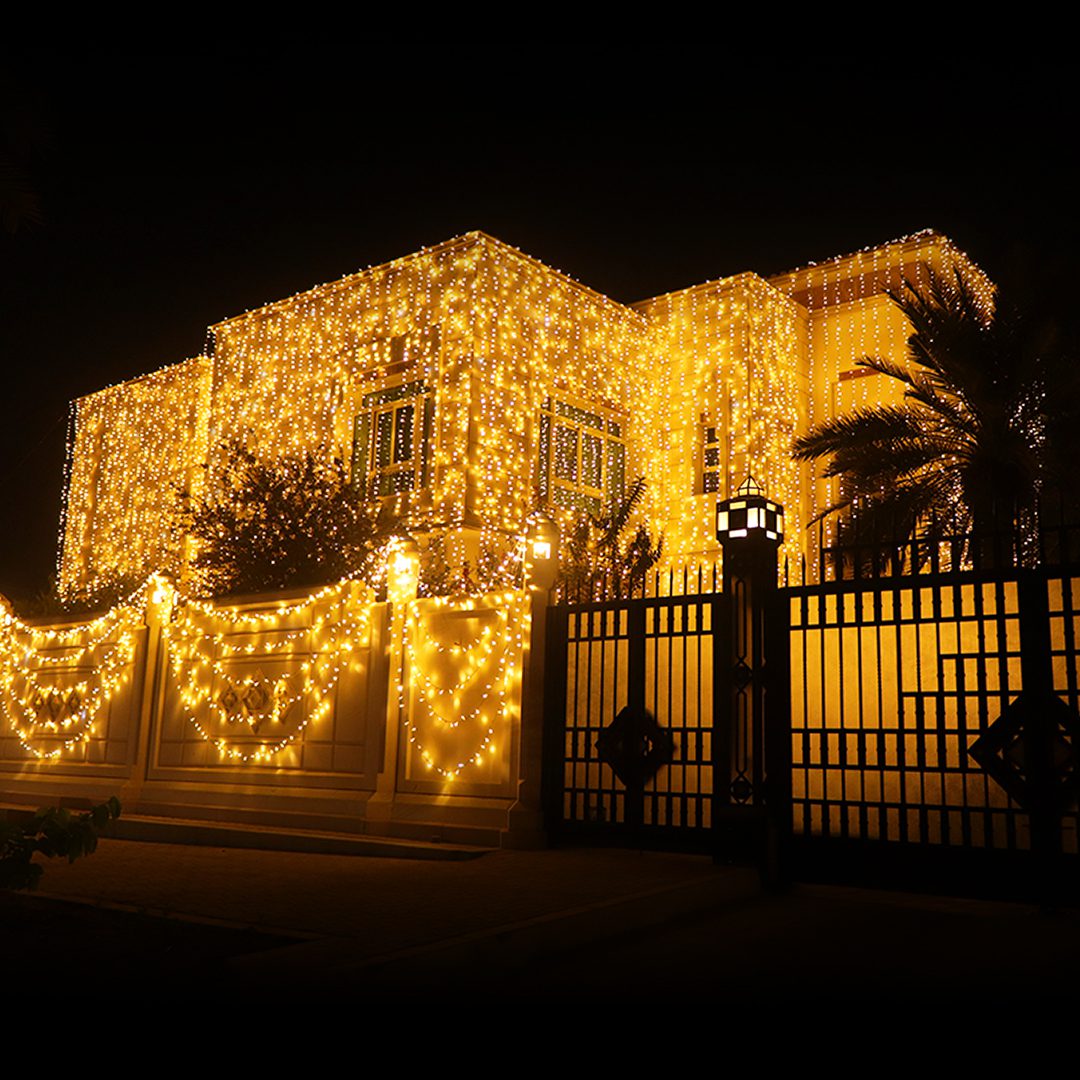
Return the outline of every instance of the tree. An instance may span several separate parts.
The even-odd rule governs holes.
[[[1038,338],[1016,313],[1003,308],[999,297],[991,311],[957,272],[951,277],[930,273],[924,286],[905,280],[902,288],[887,294],[912,324],[905,365],[879,357],[863,357],[857,364],[904,384],[904,404],[865,409],[827,421],[796,440],[792,451],[799,460],[828,459],[823,475],[840,478],[840,498],[818,517],[841,513],[841,539],[844,544],[874,546],[913,535],[931,539],[971,536],[977,541],[1014,528],[1030,537],[1036,525],[1038,503],[1051,456],[1046,437],[1048,358],[1040,351]]]
[[[226,461],[216,484],[200,501],[182,494],[184,527],[197,543],[192,563],[203,591],[210,595],[264,591],[326,583],[354,573],[366,573],[381,539],[376,510],[348,481],[343,461],[320,449],[264,461],[238,442],[229,446]]]
[[[629,596],[643,583],[647,572],[661,559],[663,548],[663,535],[654,542],[649,529],[640,523],[628,540],[623,538],[633,515],[644,496],[646,485],[644,477],[639,477],[629,487],[623,496],[609,502],[599,515],[584,514],[576,519],[567,534],[562,576],[564,585],[576,592],[585,592],[589,595],[613,593],[617,596]]]

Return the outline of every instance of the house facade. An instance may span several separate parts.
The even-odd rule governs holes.
[[[987,277],[946,237],[929,231],[767,278],[750,271],[626,306],[478,231],[223,321],[211,327],[212,350],[75,402],[60,568],[61,589],[72,596],[165,569],[182,581],[193,551],[178,522],[179,491],[197,496],[214,482],[229,447],[238,440],[265,458],[309,449],[346,460],[355,483],[373,499],[392,499],[414,533],[445,536],[451,558],[461,561],[512,542],[537,503],[564,520],[617,498],[637,475],[648,480],[642,519],[664,536],[665,561],[681,564],[715,560],[714,503],[752,474],[787,511],[787,557],[817,557],[806,525],[834,496],[831,483],[790,458],[791,439],[815,422],[897,394],[889,379],[855,366],[866,354],[904,360],[908,326],[886,293],[933,270],[961,273],[975,290],[991,295]]]

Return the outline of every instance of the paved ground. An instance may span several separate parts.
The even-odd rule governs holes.
[[[377,998],[442,996],[455,991],[477,996],[765,999],[812,1003],[826,998],[943,1001],[1050,999],[1072,991],[1080,961],[1080,911],[1048,913],[1023,905],[934,898],[820,886],[803,886],[781,895],[763,894],[749,870],[714,867],[707,858],[601,850],[494,852],[461,863],[194,847],[105,839],[94,856],[72,865],[49,864],[39,894],[0,897],[0,959],[9,996],[35,986],[62,987],[123,981],[160,992],[223,994],[254,987]]]

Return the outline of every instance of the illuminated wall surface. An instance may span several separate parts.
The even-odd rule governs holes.
[[[413,516],[454,537],[470,535],[496,548],[515,534],[538,499],[563,516],[602,505],[638,474],[650,481],[642,517],[665,536],[665,559],[674,564],[716,559],[712,514],[715,501],[752,473],[787,510],[788,556],[803,554],[806,522],[832,499],[829,484],[789,459],[793,435],[841,410],[886,399],[889,380],[857,371],[854,361],[870,353],[902,360],[908,327],[883,290],[955,266],[988,297],[992,286],[944,236],[926,232],[768,279],[748,272],[626,307],[482,233],[472,233],[214,325],[213,356],[194,358],[77,401],[59,574],[63,591],[76,594],[119,579],[140,580],[157,568],[182,574],[190,552],[176,522],[177,492],[213,483],[226,444],[238,438],[266,457],[319,447],[343,457],[372,498],[397,494]]]
[[[67,773],[127,779],[135,766],[140,727],[154,709],[160,717],[151,737],[149,780],[227,784],[263,771],[275,783],[290,775],[300,786],[372,790],[382,766],[388,694],[396,703],[393,726],[402,733],[403,760],[397,779],[403,791],[440,793],[450,781],[462,793],[511,795],[525,650],[531,624],[528,591],[516,589],[469,597],[415,599],[415,562],[411,562],[403,589],[400,574],[391,584],[394,619],[361,583],[344,580],[292,601],[272,600],[235,607],[186,596],[156,574],[106,613],[86,623],[52,625],[23,623],[0,598],[0,708],[7,722],[0,730],[0,772],[45,766]],[[149,643],[153,632],[160,632],[163,650]]]

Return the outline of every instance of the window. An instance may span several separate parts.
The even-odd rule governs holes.
[[[606,503],[622,498],[625,490],[626,448],[623,438],[624,421],[610,410],[584,409],[554,398],[547,398],[540,413],[538,488],[541,498],[549,504],[569,510],[598,514]]]
[[[433,404],[431,391],[423,382],[414,381],[367,394],[363,398],[354,426],[353,457],[353,482],[371,497],[382,497],[427,486],[429,479],[428,447],[431,439]]]
[[[721,462],[721,451],[720,434],[718,428],[714,426],[703,425],[701,481],[700,491],[705,494],[716,493],[720,492]]]

